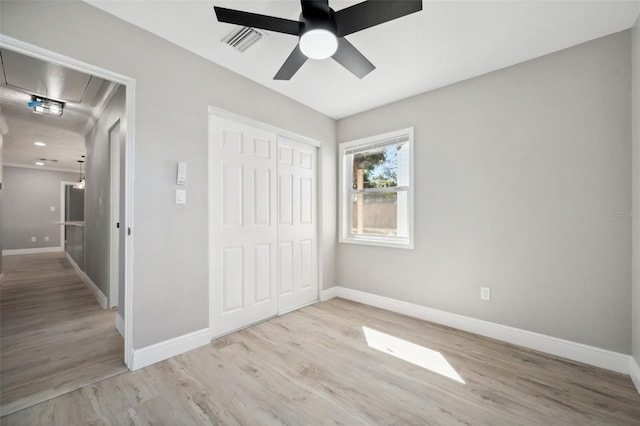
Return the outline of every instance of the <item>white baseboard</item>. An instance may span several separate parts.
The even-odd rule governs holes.
[[[5,256],[17,255],[36,254],[58,252],[62,251],[61,247],[57,246],[55,247],[44,247],[36,248],[18,249],[14,249],[2,250],[2,255]]]
[[[630,364],[630,376],[638,391],[640,394],[640,367],[633,357],[631,357]]]
[[[116,328],[117,330],[121,335],[124,339],[124,320],[120,313],[117,313],[116,318]]]
[[[133,362],[130,370],[137,370],[178,355],[192,350],[210,343],[211,339],[209,327],[201,330],[187,334],[133,351]]]
[[[80,277],[94,295],[97,301],[102,308],[103,309],[108,309],[107,298],[97,286],[90,278],[77,264],[69,254],[70,253],[66,253],[67,257],[69,261]]]
[[[321,291],[320,296],[320,300],[323,302],[331,299],[337,297],[338,287],[331,287],[331,288],[324,290]]]
[[[586,364],[610,370],[624,374],[630,374],[630,355],[623,354],[542,334],[473,318],[381,296],[338,286],[322,292],[321,300],[327,300],[333,297],[337,297],[358,302],[398,313],[492,338]]]

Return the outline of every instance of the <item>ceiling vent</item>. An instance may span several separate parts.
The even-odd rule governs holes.
[[[232,47],[242,53],[267,34],[250,27],[238,27],[223,39],[222,42]]]

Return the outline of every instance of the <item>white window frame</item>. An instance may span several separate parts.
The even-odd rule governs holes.
[[[339,242],[343,243],[409,249],[414,249],[414,127],[407,128],[365,138],[342,143],[339,146]],[[355,149],[378,146],[388,141],[389,143],[402,138],[408,138],[407,143],[409,147],[409,183],[407,191],[407,237],[371,235],[356,235],[351,232],[351,204],[350,200],[351,194],[351,173],[348,169],[351,165],[346,153]]]

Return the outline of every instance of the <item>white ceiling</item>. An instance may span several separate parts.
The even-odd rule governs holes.
[[[423,11],[354,34],[346,37],[378,68],[360,81],[330,58],[322,61],[309,60],[290,81],[273,81],[273,77],[297,43],[296,37],[272,32],[242,54],[220,42],[236,26],[217,22],[213,9],[214,5],[298,20],[301,4],[296,0],[138,1],[86,0],[91,4],[336,119],[340,118],[515,64],[600,37],[630,28],[640,12],[640,1],[592,1],[566,0],[562,1],[520,0],[485,1],[439,1],[425,0]],[[330,6],[336,11],[360,1],[330,1]]]
[[[8,128],[8,133],[4,135],[3,164],[31,166],[36,167],[35,162],[44,162],[42,168],[74,171],[79,170],[78,160],[86,153],[84,135],[94,121],[117,86],[111,82],[1,48],[0,107]],[[48,115],[34,114],[27,104],[31,99],[31,95],[38,95],[65,102],[64,112],[61,117]],[[45,147],[35,146],[36,141],[45,142]]]

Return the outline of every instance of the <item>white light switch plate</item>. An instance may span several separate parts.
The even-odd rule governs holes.
[[[182,161],[181,161],[177,163],[177,172],[176,183],[179,185],[184,185],[186,182],[186,174],[187,170],[186,166],[186,162]]]
[[[186,204],[186,190],[181,189],[177,189],[176,192],[176,204]]]

